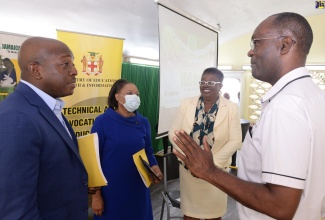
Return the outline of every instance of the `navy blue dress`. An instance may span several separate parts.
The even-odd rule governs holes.
[[[94,220],[153,220],[152,208],[150,195],[150,191],[144,184],[134,164],[132,155],[140,150],[144,148],[151,166],[158,164],[153,154],[151,143],[150,125],[148,119],[136,112],[134,117],[126,118],[115,112],[112,108],[108,108],[104,113],[96,118],[92,129],[92,133],[98,132],[99,142],[99,147],[102,170],[108,182],[108,186],[102,187],[101,191],[104,202],[104,211],[102,217],[94,216]]]

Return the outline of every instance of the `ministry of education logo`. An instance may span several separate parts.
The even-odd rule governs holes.
[[[81,61],[82,65],[82,73],[84,73],[88,75],[94,74],[96,76],[101,73],[102,73],[102,68],[104,64],[103,58],[101,57],[103,56],[98,53],[94,52],[88,52],[88,55],[83,55],[83,57]]]

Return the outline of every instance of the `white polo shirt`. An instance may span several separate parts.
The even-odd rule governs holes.
[[[303,67],[294,70],[288,73],[279,80],[267,93],[262,100],[262,108],[261,115],[251,131],[253,137],[247,132],[243,146],[240,153],[238,177],[245,180],[263,184],[268,183],[290,187],[292,188],[303,189],[300,203],[294,217],[295,220],[319,220],[321,216],[325,217],[325,101],[325,94],[312,80],[307,69]],[[239,203],[237,205],[240,219],[258,220],[274,219],[245,207]]]

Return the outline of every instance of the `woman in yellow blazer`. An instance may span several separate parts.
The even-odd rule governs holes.
[[[222,87],[222,82],[224,77],[222,72],[215,68],[209,68],[203,71],[200,83],[199,81],[201,96],[183,100],[176,115],[169,131],[169,139],[175,148],[178,149],[171,138],[175,137],[174,130],[183,130],[192,136],[193,139],[203,148],[202,137],[208,135],[208,142],[212,150],[215,165],[226,171],[231,162],[231,157],[235,151],[241,147],[241,127],[237,104],[230,101],[219,95]],[[181,209],[184,215],[184,220],[197,219],[220,219],[225,213],[227,209],[227,195],[217,188],[205,181],[192,176],[190,172],[184,164],[180,160],[180,180],[181,202]]]

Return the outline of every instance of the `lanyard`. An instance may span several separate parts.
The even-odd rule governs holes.
[[[291,83],[297,80],[308,77],[312,77],[309,75],[304,75],[306,76],[302,76],[297,78],[290,81],[286,84],[276,93],[268,99],[269,101],[270,103],[272,99],[280,92],[287,86]]]
[[[306,76],[302,76],[297,78],[290,81],[286,84],[276,93],[271,97],[267,100],[269,101],[270,103],[272,99],[287,86],[291,83],[297,80],[308,77],[312,77],[309,75],[304,75]],[[251,126],[250,126],[248,131],[250,135],[251,139],[253,135],[252,132],[253,127]]]

